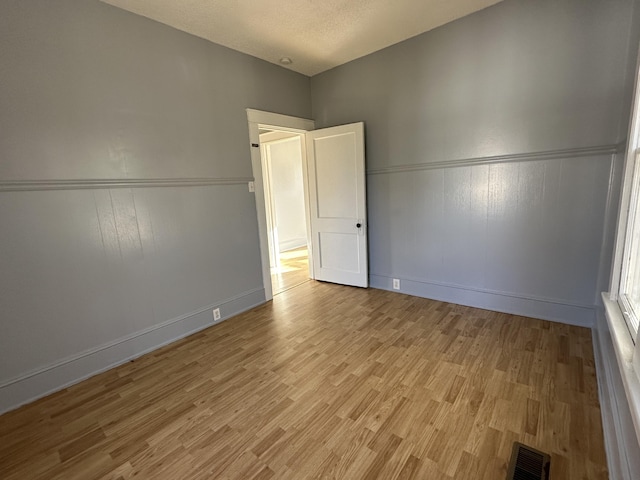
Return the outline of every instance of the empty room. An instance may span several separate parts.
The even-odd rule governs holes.
[[[477,479],[640,479],[640,192],[639,0],[2,0],[0,12],[0,479]]]

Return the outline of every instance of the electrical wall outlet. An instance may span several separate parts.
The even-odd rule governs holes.
[[[400,280],[395,278],[393,280],[392,288],[396,290],[399,290],[400,288]]]
[[[213,308],[213,315],[214,321],[220,320],[221,317],[220,310],[219,308],[215,308],[214,310]]]
[[[248,188],[249,192],[255,192],[255,183],[253,181],[249,181],[251,182],[248,182]]]

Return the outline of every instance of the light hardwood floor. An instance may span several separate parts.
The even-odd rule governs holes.
[[[300,248],[280,253],[280,263],[279,268],[272,269],[271,274],[273,295],[275,295],[301,284],[310,280],[309,279],[308,252],[307,247]]]
[[[504,479],[513,441],[520,441],[552,454],[552,480],[607,479],[590,330],[412,297],[395,293],[309,282],[278,295],[274,301],[25,407],[0,417],[0,478],[5,479],[373,479]]]

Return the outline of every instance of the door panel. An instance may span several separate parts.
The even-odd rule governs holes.
[[[362,123],[358,123],[307,132],[307,146],[309,170],[309,186],[311,207],[312,253],[316,279],[330,282],[363,287],[368,287],[367,241],[366,228],[366,190],[364,156],[364,128]]]
[[[357,238],[352,235],[348,235],[337,233],[326,232],[318,234],[321,253],[322,251],[320,262],[323,267],[339,271],[354,273],[359,273],[359,257],[348,254],[353,251],[358,251]]]
[[[355,141],[355,134],[349,133],[337,136],[322,137],[315,140],[315,155],[321,159],[316,165],[316,182],[318,194],[318,218],[357,218],[357,185],[354,189],[354,183],[357,173],[353,160],[356,154]]]

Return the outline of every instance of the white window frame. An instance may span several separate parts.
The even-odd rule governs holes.
[[[632,233],[628,228],[640,213],[631,210],[631,206],[635,204],[636,196],[640,194],[640,76],[636,70],[636,80],[627,146],[622,188],[609,291],[602,294],[606,317],[631,413],[637,437],[640,439],[640,336],[633,337],[625,316],[626,311],[629,307],[621,294],[629,263],[629,243]],[[637,165],[639,174],[634,175]]]
[[[620,261],[615,264],[619,266],[618,284],[616,298],[623,315],[633,342],[637,345],[639,340],[638,335],[638,320],[640,316],[640,305],[635,305],[625,293],[633,289],[629,276],[631,268],[640,268],[640,259],[632,257],[632,247],[633,239],[638,237],[636,233],[640,228],[640,204],[639,200],[640,192],[640,151],[636,148],[627,150],[627,159],[624,177],[625,183],[623,190],[624,207],[621,211],[618,228],[621,229],[623,221],[625,230]],[[636,135],[636,145],[639,143]],[[637,115],[633,115],[636,120]],[[622,215],[623,211],[627,215]]]

